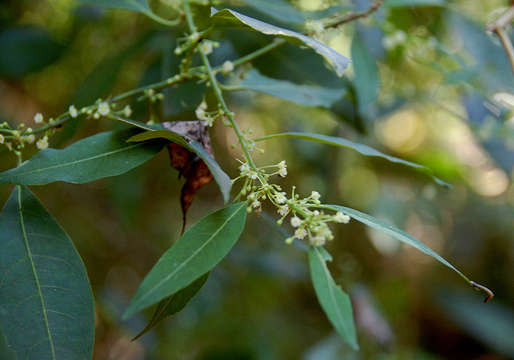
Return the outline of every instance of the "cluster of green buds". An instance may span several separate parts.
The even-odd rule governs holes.
[[[279,185],[269,183],[268,179],[273,176],[287,177],[287,165],[284,160],[277,164],[254,169],[246,162],[242,162],[239,168],[240,174],[233,182],[244,178],[244,184],[238,197],[246,197],[248,213],[262,211],[262,202],[267,199],[277,208],[277,212],[281,217],[276,223],[281,226],[286,218],[290,217],[290,224],[295,230],[294,235],[286,239],[286,244],[291,244],[295,239],[302,240],[307,239],[310,245],[321,246],[335,238],[328,224],[332,222],[347,224],[351,217],[340,212],[333,214],[326,214],[321,209],[320,194],[316,191],[312,191],[308,197],[302,197],[295,193],[294,185],[289,198]]]

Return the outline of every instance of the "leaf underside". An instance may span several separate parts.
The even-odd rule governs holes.
[[[193,282],[189,285],[176,293],[160,301],[157,306],[151,319],[144,329],[133,338],[133,341],[137,339],[152,329],[165,319],[174,315],[182,310],[201,289],[207,280],[210,273],[207,273]]]
[[[325,59],[335,71],[338,76],[342,76],[350,60],[333,49],[317,40],[313,38],[288,29],[283,28],[258,20],[229,9],[218,10],[211,7],[211,17],[220,25],[235,26],[243,26],[262,33],[266,35],[271,35],[280,37],[292,42],[310,47]]]

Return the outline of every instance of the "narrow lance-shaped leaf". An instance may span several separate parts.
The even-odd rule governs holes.
[[[185,232],[183,236],[163,255],[142,282],[124,315],[127,318],[139,311],[160,301],[184,288],[209,271],[228,254],[239,238],[244,228],[246,217],[246,206],[244,202],[240,202],[217,211],[205,217]]]
[[[352,305],[349,297],[334,281],[325,262],[332,260],[330,254],[322,247],[309,246],[309,262],[312,281],[319,301],[329,320],[345,342],[352,346],[356,350],[359,348],[354,324],[353,311]]]
[[[123,174],[149,160],[164,147],[165,142],[157,141],[135,144],[126,143],[126,139],[138,132],[131,130],[118,132],[105,132],[81,140],[61,150],[51,149],[42,150],[19,167],[0,173],[0,183],[9,183],[27,185],[42,185],[57,181],[62,181],[72,183],[84,183],[93,181],[101,178]]]
[[[189,285],[171,296],[160,301],[150,321],[142,331],[133,338],[134,341],[152,329],[165,319],[181,311],[201,289],[207,280],[210,273],[208,273],[193,282]]]
[[[232,184],[229,176],[224,172],[214,158],[203,148],[201,144],[196,141],[186,141],[181,135],[169,130],[157,130],[155,131],[149,131],[141,133],[132,137],[127,140],[129,142],[136,142],[147,141],[153,139],[165,139],[174,142],[195,153],[203,160],[211,172],[221,191],[225,202],[229,201]]]
[[[308,36],[258,20],[229,9],[225,9],[219,11],[211,7],[211,17],[220,25],[241,25],[262,33],[268,35],[278,36],[292,42],[310,47],[319,54],[324,57],[327,62],[332,66],[338,76],[342,76],[344,71],[350,60],[333,49],[317,40]]]
[[[358,221],[386,234],[398,240],[416,248],[426,254],[434,258],[448,267],[453,270],[471,286],[478,290],[484,291],[487,295],[486,302],[490,300],[494,295],[490,290],[483,286],[472,281],[459,270],[446,260],[422,242],[405,232],[383,221],[354,209],[337,205],[322,205],[321,208],[331,209],[336,211],[340,211],[348,215]]]
[[[229,90],[252,90],[267,94],[305,106],[319,106],[329,108],[346,93],[346,89],[342,88],[330,88],[308,85],[300,85],[287,81],[270,78],[262,75],[256,70],[252,69],[245,73],[244,78],[240,81],[228,87]]]
[[[361,38],[357,30],[352,40],[351,51],[352,62],[354,69],[354,79],[353,81],[356,92],[358,103],[359,112],[363,115],[370,115],[372,106],[377,102],[379,86],[380,86],[379,79],[378,68],[375,59],[373,55]]]
[[[0,243],[2,247],[0,255],[0,330],[4,333],[8,345],[16,354],[18,359],[58,359],[76,360],[91,359],[94,339],[94,318],[93,299],[85,268],[71,240],[31,192],[26,187],[16,186],[0,215]]]
[[[365,156],[379,157],[395,163],[397,163],[412,167],[427,173],[437,184],[447,187],[451,187],[451,185],[438,178],[433,175],[432,170],[422,165],[398,158],[393,156],[387,155],[367,145],[353,142],[344,138],[328,136],[320,134],[293,132],[283,133],[273,134],[253,139],[255,141],[261,141],[276,138],[293,138],[312,141],[354,150]]]

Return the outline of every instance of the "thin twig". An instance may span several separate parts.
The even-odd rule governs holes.
[[[378,10],[381,5],[383,4],[383,0],[376,0],[367,10],[360,12],[353,13],[349,13],[343,18],[339,20],[337,20],[333,23],[326,24],[324,28],[332,28],[337,27],[343,24],[354,21],[358,19],[367,17],[374,12]]]
[[[507,33],[506,29],[509,25],[514,19],[514,5],[505,11],[494,23],[489,25],[488,29],[496,34],[499,38],[506,52],[510,62],[512,70],[514,74],[514,48]]]

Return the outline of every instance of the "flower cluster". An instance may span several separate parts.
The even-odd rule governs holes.
[[[263,201],[268,199],[277,209],[278,214],[282,217],[277,222],[278,225],[282,225],[285,219],[290,215],[290,224],[295,230],[294,235],[286,239],[286,243],[291,244],[295,239],[302,240],[307,239],[311,245],[318,246],[322,246],[328,241],[333,240],[334,236],[328,224],[332,222],[339,223],[349,223],[350,217],[340,212],[333,214],[325,214],[321,209],[320,194],[316,191],[312,191],[308,197],[301,198],[298,194],[295,194],[295,187],[293,187],[292,192],[289,198],[279,185],[268,183],[268,179],[272,176],[277,175],[283,177],[287,176],[287,165],[285,161],[282,161],[277,164],[254,169],[248,162],[242,162],[239,168],[240,176],[233,181],[244,179],[244,185],[238,197],[245,196],[248,204],[247,209],[248,212],[257,211],[261,211]]]

